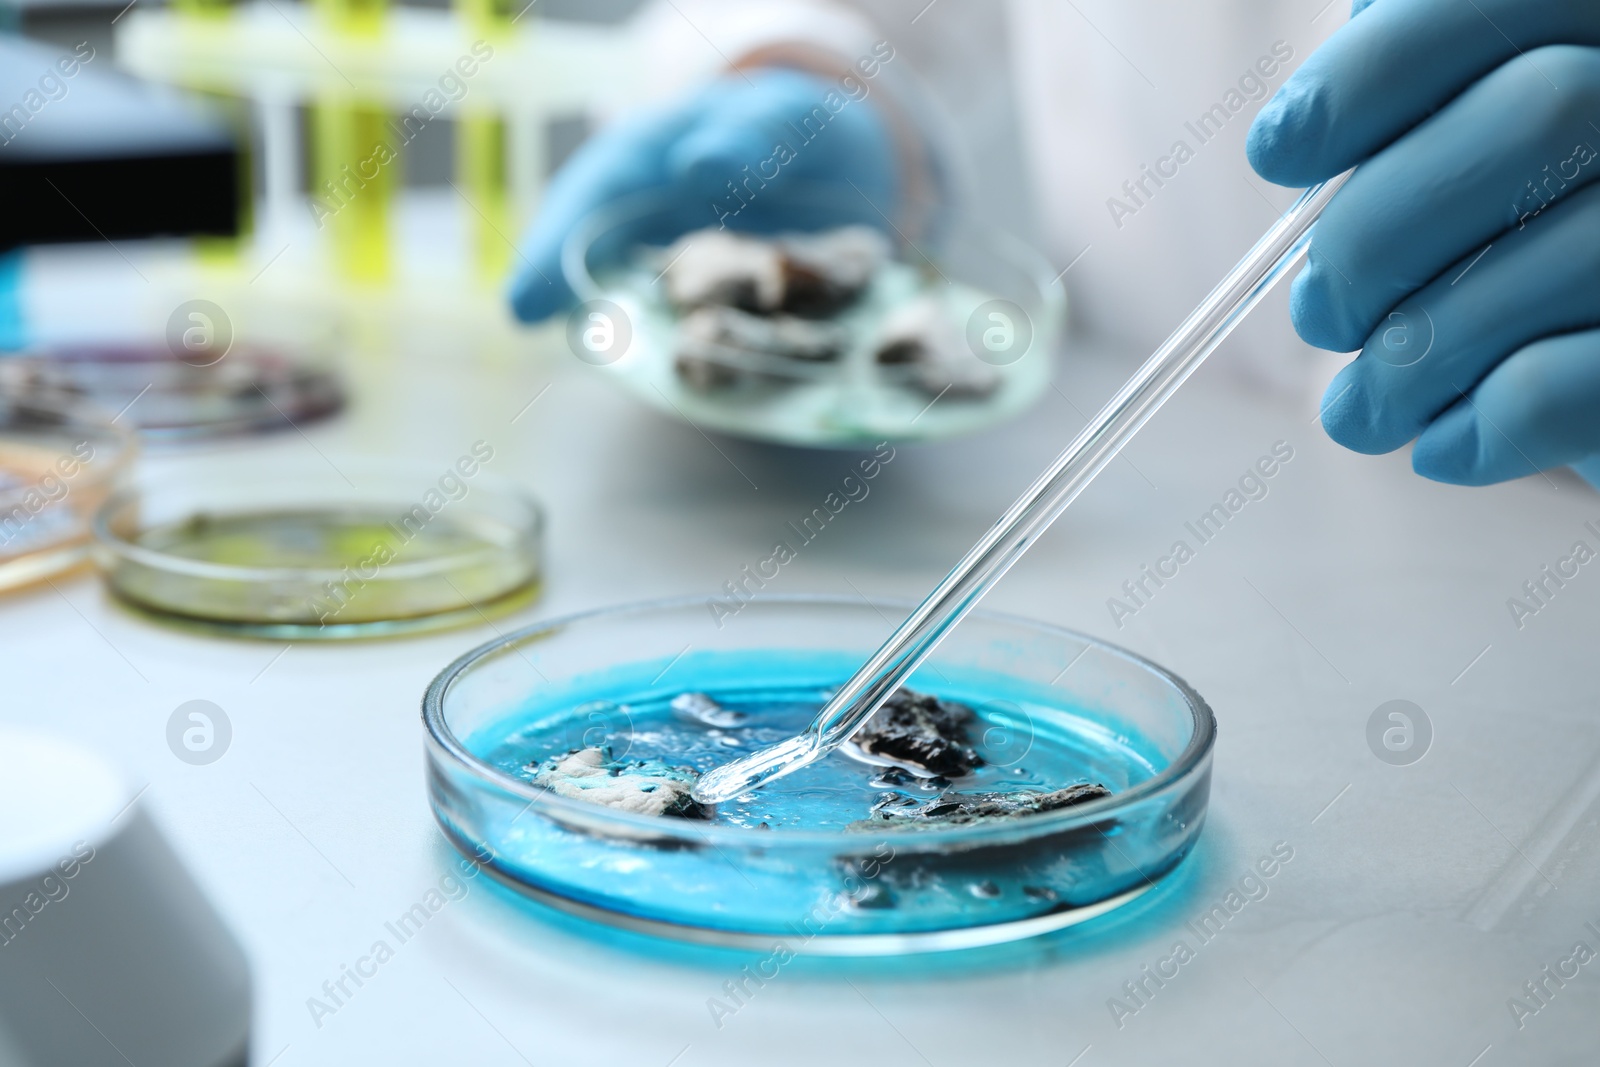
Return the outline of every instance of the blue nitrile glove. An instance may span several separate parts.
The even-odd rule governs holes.
[[[739,212],[729,226],[775,228],[795,223],[792,193],[811,184],[805,211],[816,211],[815,184],[836,184],[843,192],[837,222],[877,221],[896,215],[897,167],[888,126],[870,98],[852,99],[837,82],[790,70],[770,69],[726,76],[677,103],[620,121],[586,143],[552,180],[535,222],[523,239],[509,295],[515,313],[522,321],[537,322],[567,309],[575,299],[560,270],[561,248],[574,227],[594,210],[626,195],[660,189],[682,195],[683,231],[717,225],[729,212]],[[738,185],[743,201],[729,187]]]
[[[1308,266],[1293,284],[1292,313],[1297,332],[1318,348],[1361,352],[1334,380],[1323,402],[1323,425],[1332,438],[1353,450],[1376,455],[1417,440],[1412,463],[1418,474],[1443,482],[1481,486],[1567,463],[1600,475],[1600,316],[1600,70],[1600,4],[1585,0],[1355,0],[1355,16],[1305,62],[1261,112],[1249,133],[1248,156],[1260,175],[1280,185],[1305,186],[1361,164],[1315,226]]]

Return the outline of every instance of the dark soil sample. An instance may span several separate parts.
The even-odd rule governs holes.
[[[983,762],[969,741],[968,730],[976,717],[969,706],[901,688],[853,736],[850,743],[867,756],[929,775],[956,778],[968,774]]]
[[[832,323],[810,321],[790,315],[758,316],[730,307],[707,307],[696,308],[680,321],[674,365],[680,378],[690,387],[703,393],[732,385],[744,379],[786,382],[794,379],[782,373],[763,373],[758,367],[783,367],[783,360],[810,365],[837,360],[847,341],[844,331]]]
[[[963,825],[999,818],[1013,818],[1059,810],[1111,795],[1111,791],[1101,784],[1085,783],[1049,792],[1026,791],[1006,793],[948,793],[923,803],[902,795],[889,797],[874,806],[868,819],[852,824],[852,829],[874,829],[889,824],[906,827]]]

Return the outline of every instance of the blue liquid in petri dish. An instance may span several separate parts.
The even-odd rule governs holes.
[[[861,762],[842,752],[718,807],[709,820],[660,817],[664,837],[621,840],[522,804],[475,826],[501,872],[520,884],[599,909],[684,925],[794,936],[798,930],[831,935],[935,932],[1021,921],[1079,908],[1149,884],[1183,859],[1204,817],[1204,788],[1190,801],[1154,801],[1093,823],[1044,834],[1027,832],[1029,822],[1061,814],[994,819],[995,837],[981,841],[958,829],[962,844],[947,845],[951,829],[932,826],[910,835],[903,824],[868,820],[873,806],[899,797],[912,804],[963,793],[1045,792],[1095,782],[1118,794],[1157,775],[1167,762],[1152,744],[1059,705],[1041,703],[998,674],[944,672],[942,677],[917,677],[912,689],[973,708],[968,739],[983,761],[972,773],[952,780],[929,780]],[[466,748],[503,775],[531,783],[540,762],[583,748],[605,745],[618,760],[653,760],[699,772],[801,731],[830,695],[828,686],[758,683],[751,679],[795,677],[792,658],[768,671],[749,652],[737,657],[738,671],[678,669],[660,686],[642,684],[636,668],[555,694],[546,691],[467,737]],[[733,716],[716,724],[687,717],[671,708],[671,699],[683,692],[703,692]],[[784,838],[804,834],[810,843],[783,848]],[[735,830],[744,843],[710,835]]]
[[[1059,710],[944,691],[931,694],[971,706],[976,714],[967,735],[983,761],[972,773],[955,779],[927,778],[866,763],[842,752],[717,807],[709,824],[773,830],[840,830],[869,817],[873,806],[895,794],[919,802],[966,793],[1046,792],[1091,782],[1118,792],[1157,773],[1151,763],[1132,746],[1088,722],[1061,723]],[[534,721],[514,726],[496,744],[479,751],[482,758],[504,774],[530,781],[542,760],[603,743],[615,759],[656,761],[701,772],[803,731],[831,694],[829,690],[755,687],[688,691],[706,693],[736,721],[723,726],[688,720],[671,707],[672,694],[641,702],[579,704],[567,715],[539,714]]]

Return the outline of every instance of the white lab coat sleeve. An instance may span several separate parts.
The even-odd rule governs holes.
[[[647,72],[643,82],[652,93],[682,90],[721,74],[751,55],[780,43],[807,46],[842,59],[867,54],[878,36],[870,20],[847,5],[825,0],[650,0],[635,17],[631,25],[636,45],[632,53],[643,61]]]

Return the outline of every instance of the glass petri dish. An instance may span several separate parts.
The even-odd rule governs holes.
[[[539,586],[543,515],[535,501],[518,487],[489,473],[470,455],[453,465],[430,468],[346,460],[314,465],[265,465],[233,457],[209,461],[138,481],[112,495],[95,516],[96,553],[110,589],[124,604],[162,621],[238,636],[309,640],[372,637],[440,629],[495,617],[531,603]]]
[[[838,816],[839,781],[854,775],[853,791],[881,772],[841,753],[724,806],[711,821],[633,814],[558,795],[529,779],[527,766],[564,750],[606,744],[617,753],[643,753],[682,727],[668,705],[677,694],[702,691],[761,727],[770,712],[770,740],[794,728],[877,647],[912,605],[874,605],[858,599],[794,597],[746,600],[731,616],[698,599],[637,604],[558,619],[508,634],[461,657],[434,679],[423,700],[429,802],[448,840],[505,884],[562,912],[631,931],[724,947],[770,952],[776,939],[824,955],[884,955],[968,948],[1030,937],[1104,915],[1148,892],[1180,864],[1200,834],[1207,807],[1215,723],[1209,707],[1182,680],[1144,659],[1088,636],[1030,621],[986,613],[970,615],[913,677],[911,688],[972,705],[979,717],[974,743],[998,779],[1096,780],[1113,794],[1061,810],[961,825],[864,825]],[[731,754],[716,730],[679,757],[702,771]]]
[[[214,359],[202,352],[192,363],[179,360],[164,344],[80,344],[0,358],[0,391],[54,405],[92,404],[123,415],[149,441],[180,441],[284,430],[332,416],[345,406],[344,388],[338,376],[320,361],[291,356],[283,349],[240,344]]]
[[[674,194],[648,192],[615,200],[580,222],[563,248],[563,273],[580,300],[626,319],[606,330],[614,346],[603,352],[580,351],[585,324],[575,319],[567,340],[579,357],[651,407],[700,427],[750,439],[808,447],[851,449],[887,441],[937,440],[966,434],[1010,420],[1029,408],[1049,386],[1055,342],[1066,322],[1066,297],[1056,272],[1040,253],[1017,238],[956,220],[925,242],[894,241],[890,261],[857,303],[829,318],[849,339],[837,359],[824,361],[778,358],[713,345],[696,349],[703,375],[733,383],[707,389],[686,380],[675,360],[684,319],[668,302],[663,278],[668,246],[685,234],[716,225],[702,203],[686,206]],[[804,235],[848,225],[883,228],[883,217],[856,189],[798,182],[724,220],[727,230],[766,235]],[[930,387],[910,368],[877,362],[875,353],[889,317],[925,300],[935,301],[943,328],[960,350],[951,387]],[[973,339],[982,337],[994,310],[1004,311],[1015,347],[980,360]],[[973,374],[991,382],[983,395],[962,395]]]
[[[49,405],[0,394],[0,591],[31,584],[74,568],[88,560],[91,540],[91,519],[133,459],[137,447],[131,434],[92,410]]]

